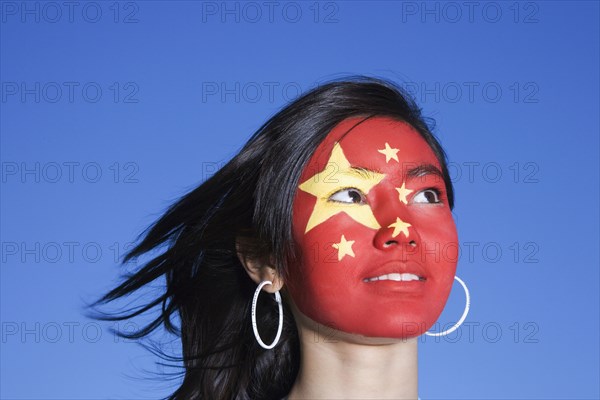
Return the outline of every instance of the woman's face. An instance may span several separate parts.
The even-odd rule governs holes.
[[[423,138],[410,125],[388,118],[378,117],[369,119],[352,128],[364,118],[347,119],[335,127],[318,147],[303,171],[293,204],[293,236],[301,251],[302,262],[290,266],[290,279],[286,284],[295,304],[302,313],[314,321],[340,331],[372,337],[407,338],[421,335],[434,324],[444,307],[453,283],[458,253],[457,233],[449,205],[439,162]]]

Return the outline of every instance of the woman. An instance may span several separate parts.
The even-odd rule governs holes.
[[[171,399],[336,399],[417,399],[417,338],[433,325],[446,303],[455,275],[458,248],[456,230],[452,217],[453,193],[444,152],[415,105],[403,91],[388,81],[359,77],[325,84],[300,97],[271,118],[250,139],[242,150],[213,176],[175,203],[146,233],[142,241],[125,257],[124,263],[156,249],[167,248],[98,302],[105,303],[123,297],[163,276],[168,284],[162,294],[141,309],[107,319],[128,319],[160,305],[162,314],[146,327],[125,337],[142,338],[163,324],[170,331],[181,335],[185,377]],[[174,316],[180,317],[180,328],[171,323]]]

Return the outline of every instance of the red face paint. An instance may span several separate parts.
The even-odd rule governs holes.
[[[318,147],[303,171],[293,204],[293,236],[301,251],[303,261],[290,267],[290,278],[286,285],[300,312],[317,322],[340,331],[374,337],[406,338],[421,335],[432,326],[442,312],[453,284],[458,253],[457,233],[448,202],[439,162],[426,142],[409,124],[378,116],[361,122],[365,118],[350,118],[337,125]]]

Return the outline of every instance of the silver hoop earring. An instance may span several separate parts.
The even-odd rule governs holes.
[[[444,336],[449,334],[456,330],[463,323],[466,318],[470,308],[470,294],[468,289],[465,283],[459,278],[456,275],[454,278],[461,284],[465,292],[466,298],[466,305],[463,313],[460,319],[450,328],[448,330],[437,333],[424,332],[427,336]]]
[[[274,341],[270,345],[266,345],[262,340],[259,334],[256,321],[256,308],[258,296],[263,286],[268,285],[266,284],[272,285],[272,281],[265,280],[260,283],[255,291],[253,298],[251,312],[253,331],[256,339],[262,348],[271,349],[278,343],[282,332],[283,324],[283,310],[281,296],[278,290],[275,293],[275,297],[277,304],[278,302],[279,316],[278,330]]]

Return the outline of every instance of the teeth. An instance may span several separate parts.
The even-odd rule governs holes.
[[[383,275],[376,277],[370,278],[363,280],[366,282],[382,280],[404,281],[425,280],[414,274],[406,273],[391,273],[389,274]]]

